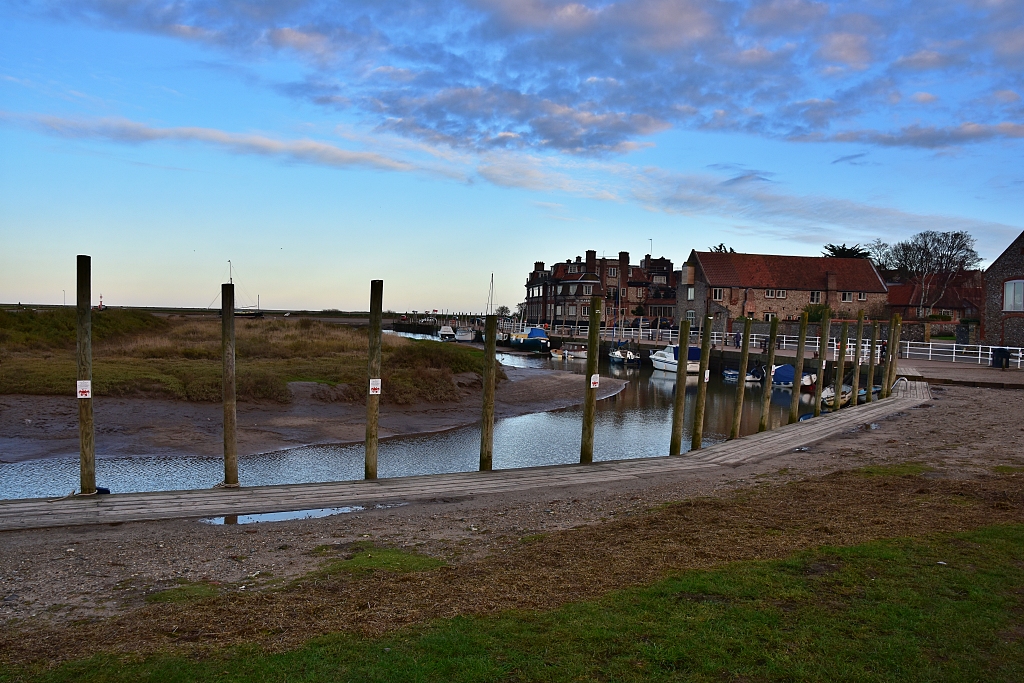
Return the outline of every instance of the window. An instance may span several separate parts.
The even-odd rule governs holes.
[[[575,265],[570,265],[568,269],[569,274],[570,273],[577,273],[577,266]]]
[[[765,312],[763,318],[764,322],[769,322],[774,318],[776,317],[776,314],[771,312]]]
[[[693,301],[695,297],[695,287],[692,285],[688,285],[686,292],[686,297],[688,301]]]
[[[620,288],[619,292],[620,300],[628,298],[627,297],[627,293],[626,288]]]
[[[569,290],[570,295],[575,295],[577,292],[578,286],[574,284],[575,285],[570,285]]]
[[[581,315],[584,316],[589,316],[590,314],[589,306],[584,305],[586,306],[581,306]]]
[[[608,270],[608,276],[612,278],[616,277],[617,275],[617,268],[615,267],[609,267]]]
[[[810,304],[821,304],[821,291],[810,291]]]
[[[766,289],[765,292],[765,298],[775,298],[775,290],[773,289]]]
[[[555,314],[560,316],[561,314],[562,316],[562,307],[561,305],[557,305],[555,310]]]
[[[867,293],[865,292],[858,292],[858,301],[866,301],[867,299]]]
[[[558,294],[562,294],[563,292],[563,285],[558,285],[557,288],[557,292]]]
[[[841,302],[848,303],[853,301],[853,292],[841,292]]]
[[[593,286],[591,285],[583,285],[583,295],[587,296],[592,295]]]
[[[1024,311],[1024,280],[1016,280],[1014,281],[1007,281],[1004,285],[1004,292],[1003,311]]]
[[[783,289],[778,289],[780,290],[776,290],[776,298],[778,298],[783,299],[787,297],[787,290]]]
[[[577,312],[577,306],[573,305],[569,305],[571,306],[568,306],[568,315],[571,316],[575,316]]]
[[[691,328],[695,326],[696,322],[696,310],[687,310],[685,314],[686,318],[691,324]]]
[[[662,275],[654,275],[653,278],[653,282],[657,284],[666,284],[667,282],[666,276]]]
[[[723,301],[723,288],[712,288],[712,299],[715,301]]]

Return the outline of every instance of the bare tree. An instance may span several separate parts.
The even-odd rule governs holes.
[[[969,233],[962,231],[923,231],[904,241],[889,245],[877,239],[867,246],[873,261],[880,267],[899,271],[902,276],[918,278],[921,288],[918,306],[927,309],[927,315],[931,314],[935,304],[941,300],[954,277],[977,266],[981,259],[975,248],[975,240]]]

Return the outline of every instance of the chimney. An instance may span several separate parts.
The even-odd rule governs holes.
[[[586,250],[586,271],[589,273],[596,273],[596,250]]]
[[[534,270],[535,272],[539,272],[544,270],[544,262],[535,262],[534,266]]]
[[[580,256],[576,256],[575,262],[577,263],[581,263],[582,260]]]
[[[628,276],[629,258],[629,252],[623,251],[619,251],[619,271],[620,277],[624,282]]]

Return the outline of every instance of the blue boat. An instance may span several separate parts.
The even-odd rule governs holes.
[[[789,388],[793,387],[795,372],[794,366],[787,364],[776,366],[772,379],[772,384],[777,387],[785,387]],[[802,375],[801,386],[810,386],[816,378],[815,373],[805,372]]]
[[[520,350],[537,351],[547,352],[550,351],[550,340],[543,328],[536,327],[532,327],[523,332],[510,334],[510,344],[512,348]]]

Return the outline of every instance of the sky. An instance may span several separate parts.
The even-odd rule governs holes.
[[[383,279],[385,309],[483,311],[493,273],[496,305],[515,307],[534,262],[629,251],[635,264],[648,252],[681,263],[690,253],[722,242],[742,252],[817,255],[825,243],[895,242],[925,229],[970,231],[984,260],[993,260],[1024,227],[1024,1],[850,2],[683,0],[564,2],[541,0],[390,0],[331,2],[299,0],[8,0],[0,5],[0,302],[73,303],[76,253],[93,256],[93,294],[113,306],[215,306],[231,260],[240,304],[269,308],[366,310],[371,279]]]

